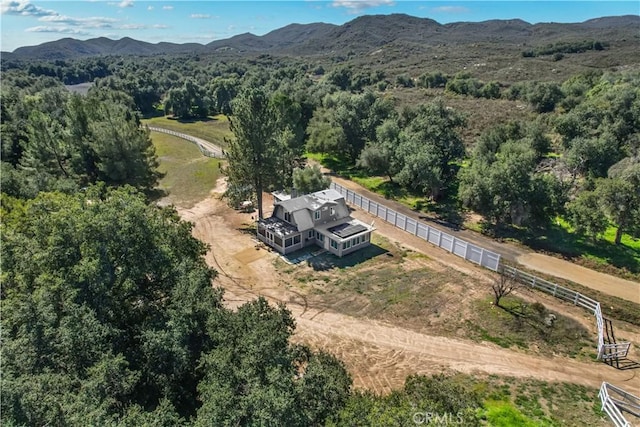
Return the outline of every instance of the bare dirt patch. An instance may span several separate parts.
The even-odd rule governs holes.
[[[407,375],[418,373],[428,374],[450,369],[468,373],[480,372],[521,377],[533,377],[548,381],[564,381],[596,387],[604,380],[616,383],[637,394],[639,390],[634,371],[617,371],[601,363],[580,362],[567,358],[538,356],[501,348],[496,345],[434,335],[427,326],[418,330],[367,317],[370,302],[356,294],[349,300],[330,303],[311,293],[311,285],[305,281],[295,281],[298,266],[289,266],[294,282],[287,280],[276,268],[276,264],[285,265],[276,254],[263,248],[245,230],[254,222],[254,215],[235,211],[218,198],[225,184],[219,181],[212,196],[188,209],[179,209],[180,216],[194,223],[194,235],[211,246],[206,258],[207,262],[219,272],[214,285],[225,288],[225,299],[230,306],[236,306],[261,295],[273,302],[284,302],[292,312],[298,325],[293,339],[330,352],[344,360],[353,376],[356,386],[382,392],[402,386]],[[422,268],[430,268],[433,274],[462,273],[470,280],[488,284],[492,276],[445,252],[440,254],[437,261],[431,255],[431,250],[426,257],[419,251],[405,253],[404,258],[408,274]],[[470,293],[465,284],[455,280],[447,280],[440,285],[453,295]],[[336,311],[338,304],[361,304],[359,311],[350,316]],[[456,314],[456,304],[452,300],[439,314],[432,313],[434,320]],[[387,239],[393,239],[394,233],[386,228],[380,223],[378,234],[384,234]],[[590,321],[578,310],[574,314],[586,324]],[[411,243],[396,246],[398,251],[410,249]],[[412,237],[404,234],[399,238]]]

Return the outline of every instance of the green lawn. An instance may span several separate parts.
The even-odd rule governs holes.
[[[151,137],[160,163],[159,170],[166,175],[160,181],[158,188],[166,193],[170,202],[178,206],[187,208],[192,206],[197,202],[207,197],[210,191],[215,185],[217,179],[220,174],[220,160],[204,157],[194,143],[167,134],[152,132]]]
[[[229,128],[229,122],[227,117],[223,115],[217,115],[206,119],[185,121],[175,119],[169,116],[155,117],[147,119],[143,119],[142,123],[147,125],[160,127],[180,132],[201,138],[221,147],[226,148],[225,138],[231,138],[232,134]]]

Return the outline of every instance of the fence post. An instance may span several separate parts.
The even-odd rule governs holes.
[[[574,300],[574,305],[577,305],[578,299],[579,301],[580,294],[576,292],[576,294]]]
[[[557,291],[558,285],[556,284],[554,284],[554,288],[553,295],[555,298]]]
[[[430,233],[431,227],[430,228],[427,224],[426,227],[426,241],[429,242]]]
[[[453,253],[455,252],[455,247],[456,239],[453,235],[452,237],[452,242],[450,252]]]

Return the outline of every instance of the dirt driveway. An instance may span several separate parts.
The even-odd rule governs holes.
[[[224,188],[221,180],[211,197],[188,209],[179,209],[180,215],[195,224],[194,235],[211,246],[206,261],[220,272],[215,284],[226,288],[225,298],[232,307],[261,295],[274,302],[284,302],[296,319],[297,327],[294,339],[333,353],[344,361],[352,374],[356,386],[382,392],[402,386],[407,375],[413,373],[428,374],[449,369],[469,373],[477,372],[524,377],[532,377],[549,381],[563,381],[596,387],[605,379],[635,394],[640,393],[640,383],[636,377],[637,370],[619,371],[601,363],[580,362],[567,358],[536,356],[502,348],[495,345],[430,335],[383,322],[348,316],[334,311],[329,307],[310,304],[305,295],[293,289],[281,279],[273,264],[277,255],[258,246],[251,233],[243,231],[252,220],[251,214],[237,214],[216,197]],[[438,253],[456,268],[482,280],[482,276],[489,273],[434,247],[429,255]],[[378,231],[392,240],[396,240],[389,224],[381,224]]]

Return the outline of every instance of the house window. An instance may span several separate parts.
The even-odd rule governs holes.
[[[299,235],[297,235],[293,237],[293,244],[299,244],[301,240],[301,236]]]
[[[320,233],[317,231],[315,232],[316,238],[316,239],[320,241],[321,242],[325,241],[324,240],[324,235]]]
[[[333,216],[335,215],[335,209],[336,208],[332,207],[330,209],[330,215]]]
[[[265,236],[266,233],[264,228],[259,227],[258,229],[258,233],[263,236]]]
[[[321,217],[321,212],[320,210],[316,210],[315,212],[314,210],[314,220],[319,220]]]
[[[274,236],[273,240],[276,245],[282,247],[283,241],[281,240],[283,239],[278,236]]]
[[[349,240],[343,243],[343,250],[349,249],[351,246],[351,241]]]
[[[368,240],[369,236],[369,234],[366,234],[362,236],[362,242],[366,242]]]
[[[352,245],[355,246],[359,244],[360,242],[360,236],[357,237],[353,239],[352,240]]]
[[[313,238],[314,236],[314,230],[309,230],[308,234],[308,238]]]
[[[338,249],[338,244],[335,240],[331,239],[330,240],[330,244],[332,248],[337,249]]]
[[[291,222],[291,214],[289,212],[285,212],[284,215],[284,220],[287,222]]]
[[[287,238],[285,241],[285,247],[288,247],[292,245],[292,240],[291,238]]]

